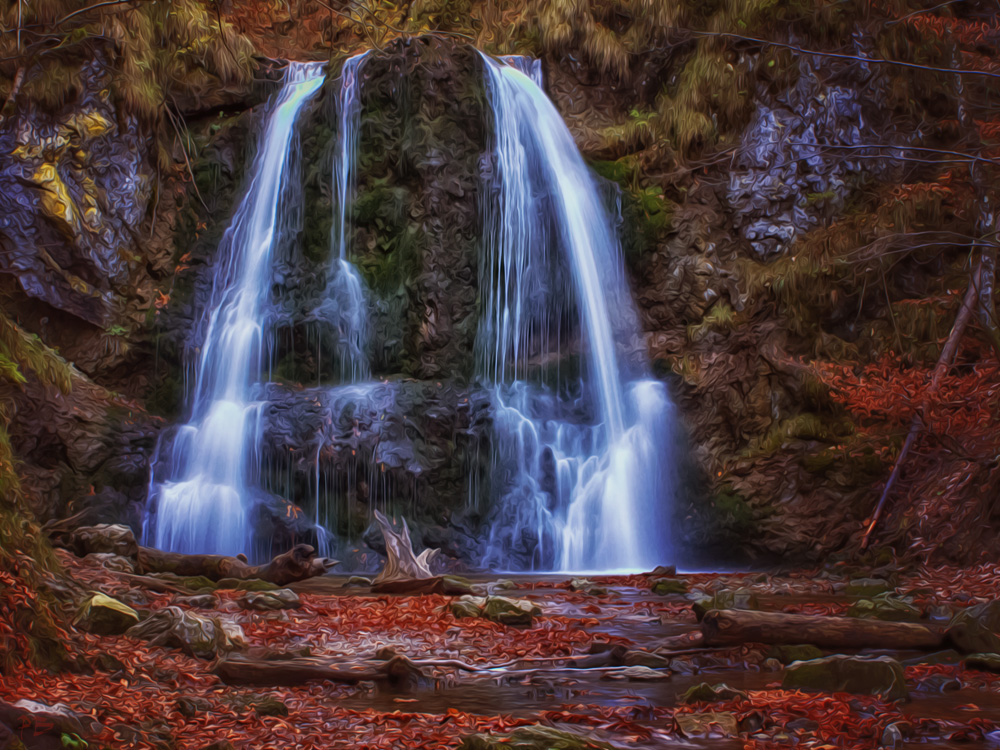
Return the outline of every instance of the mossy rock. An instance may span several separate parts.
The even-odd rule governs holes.
[[[139,622],[139,615],[134,609],[116,600],[101,593],[96,593],[83,603],[73,623],[81,629],[87,632],[99,635],[120,635]]]
[[[857,601],[848,609],[847,616],[862,619],[871,619],[898,622],[920,620],[922,612],[905,600],[887,592],[868,599],[861,599]]]
[[[881,696],[887,700],[905,699],[907,695],[903,665],[896,660],[885,656],[877,657],[864,657],[840,655],[835,655],[812,660],[796,662],[786,667],[781,689],[836,693],[840,692]]]
[[[680,702],[686,704],[701,702],[714,702],[748,698],[747,693],[730,687],[723,683],[713,684],[701,683],[688,689],[680,698]]]
[[[955,614],[948,627],[947,633],[948,639],[958,651],[969,654],[990,653],[1000,653],[1000,603],[999,599],[968,608]]]
[[[253,592],[268,592],[278,590],[280,587],[275,584],[259,579],[243,579],[225,578],[218,581],[215,585],[220,589],[226,589]]]
[[[882,579],[872,578],[857,578],[851,580],[848,584],[845,590],[846,595],[859,597],[870,598],[890,591],[894,588],[889,582]]]
[[[652,593],[658,595],[685,594],[689,592],[689,585],[687,581],[681,579],[661,578],[654,581],[652,587]]]
[[[771,647],[767,654],[767,658],[775,658],[783,664],[788,664],[798,661],[808,661],[822,658],[824,655],[822,650],[815,646],[808,644],[802,644],[800,645],[776,645]]]
[[[458,750],[614,750],[613,746],[607,743],[589,738],[582,734],[562,730],[542,725],[533,725],[516,729],[508,735],[499,735],[477,734],[463,738]]]

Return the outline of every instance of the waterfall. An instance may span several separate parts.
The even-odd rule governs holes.
[[[279,203],[294,200],[302,187],[288,182],[296,122],[305,104],[318,92],[324,79],[322,63],[289,63],[280,93],[266,120],[251,170],[249,185],[220,246],[211,299],[211,312],[196,368],[190,421],[177,430],[165,460],[159,460],[152,469],[150,503],[156,518],[147,517],[146,541],[161,549],[183,552],[235,554],[247,551],[250,545],[249,506],[255,483],[262,403],[253,398],[260,369],[271,278],[272,252],[281,235]]]
[[[667,551],[666,512],[672,487],[669,437],[672,407],[663,385],[647,377],[637,316],[626,282],[620,249],[599,191],[558,111],[539,86],[541,69],[513,61],[498,62],[484,55],[489,100],[494,116],[494,164],[485,186],[485,249],[481,283],[484,307],[477,343],[480,376],[494,388],[496,464],[502,487],[501,522],[494,527],[489,558],[501,564],[520,543],[534,568],[558,567],[564,570],[646,569],[664,561]],[[575,352],[582,365],[559,370]]]
[[[331,323],[338,336],[336,359],[339,365],[340,381],[346,383],[359,382],[370,378],[367,300],[362,280],[353,264],[348,260],[349,240],[349,213],[356,187],[355,168],[361,112],[359,72],[369,53],[365,52],[345,60],[342,70],[338,101],[338,141],[333,163],[334,218],[331,243],[336,250],[329,274],[329,280],[322,304],[316,314],[321,319]]]

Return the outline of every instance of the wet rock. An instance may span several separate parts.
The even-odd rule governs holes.
[[[605,672],[601,679],[608,680],[620,680],[640,682],[660,681],[669,680],[671,676],[670,671],[654,669],[646,666],[637,665]]]
[[[0,700],[0,723],[40,734],[75,734],[81,736],[88,736],[100,733],[104,727],[89,715],[77,712],[62,702],[51,705],[24,699],[11,704]]]
[[[583,734],[540,725],[515,728],[509,735],[474,734],[463,739],[457,750],[614,750],[613,746],[607,743],[591,739]]]
[[[133,532],[128,526],[117,524],[100,524],[93,526],[81,527],[76,529],[71,533],[70,540],[71,547],[80,557],[94,553],[107,553],[135,559],[138,553],[138,545]]]
[[[776,645],[771,647],[767,653],[767,657],[776,659],[783,664],[788,664],[797,661],[805,661],[818,659],[823,657],[823,651],[815,646],[807,644],[800,645]]]
[[[651,576],[672,577],[676,576],[676,567],[672,565],[666,566],[661,565],[653,569],[650,574]]]
[[[595,596],[604,596],[609,593],[606,587],[599,586],[587,579],[580,578],[576,579],[572,579],[569,585],[570,590],[576,592],[580,592]]]
[[[625,652],[623,660],[626,666],[644,666],[649,668],[658,669],[668,668],[670,665],[670,659],[661,655],[645,651],[637,650]]]
[[[844,593],[849,596],[863,597],[868,598],[891,591],[893,588],[889,582],[881,579],[873,578],[857,578],[851,580],[844,589]]]
[[[508,579],[500,579],[493,584],[493,588],[500,590],[513,590],[517,588],[517,585],[515,581]]]
[[[994,653],[982,653],[970,655],[964,659],[963,663],[967,668],[993,672],[1000,672],[1000,654]]]
[[[970,607],[957,613],[948,625],[947,637],[957,650],[963,653],[1000,653],[1000,603],[999,599]]]
[[[874,619],[886,621],[915,621],[921,618],[921,611],[904,598],[897,597],[890,592],[875,595],[872,599],[859,599],[848,609],[847,616],[863,619]]]
[[[238,600],[239,605],[245,609],[249,609],[261,611],[270,611],[284,609],[297,608],[301,606],[301,601],[298,595],[289,589],[278,589],[273,591],[253,592],[247,593]]]
[[[243,631],[236,623],[221,617],[203,617],[174,606],[169,606],[155,612],[147,619],[129,629],[125,635],[147,641],[152,645],[161,645],[178,647],[190,655],[203,658],[211,658],[246,646]]]
[[[453,615],[458,618],[467,617],[482,617],[502,624],[514,626],[530,626],[533,621],[533,617],[541,614],[542,610],[539,606],[530,601],[496,596],[479,597],[466,594],[451,604],[451,610]]]
[[[688,582],[681,579],[661,578],[654,581],[652,587],[652,593],[658,595],[681,594],[686,594],[689,590],[689,586]]]
[[[675,720],[678,730],[681,735],[690,739],[737,735],[740,731],[738,722],[734,714],[726,712],[705,712],[703,713],[677,714]]]
[[[83,603],[74,621],[74,625],[87,632],[99,635],[120,635],[139,622],[139,615],[134,609],[112,598],[97,592]]]
[[[345,584],[346,587],[370,587],[372,584],[372,580],[362,576],[351,576]]]
[[[215,609],[219,604],[219,598],[212,594],[199,594],[191,596],[183,596],[175,597],[173,601],[179,606],[183,606],[198,609]]]
[[[713,684],[701,683],[688,689],[680,699],[680,703],[713,702],[748,698],[747,693],[730,687],[723,683]]]
[[[208,701],[204,699],[196,697],[180,697],[176,702],[175,706],[178,712],[188,719],[211,710],[212,704]]]
[[[880,744],[886,747],[895,747],[903,743],[907,738],[911,736],[913,729],[912,725],[907,722],[893,722],[885,727],[880,737]]]
[[[905,699],[907,695],[903,666],[896,660],[886,656],[868,657],[834,655],[818,659],[796,662],[787,666],[782,683],[782,688],[792,690],[796,689],[834,693],[839,692],[879,695],[888,700]]]

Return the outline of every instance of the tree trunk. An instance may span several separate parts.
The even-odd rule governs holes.
[[[876,621],[842,617],[834,617],[737,610],[712,610],[706,613],[701,623],[705,644],[712,646],[736,645],[745,643],[786,644],[811,644],[819,647],[835,649],[840,648],[856,649],[865,648],[917,649],[930,650],[940,647],[944,640],[944,633],[920,624]]]
[[[297,686],[312,680],[324,680],[354,684],[363,681],[379,681],[399,686],[407,684],[423,675],[418,667],[405,657],[396,656],[384,662],[340,663],[319,657],[298,657],[287,659],[256,659],[239,655],[232,655],[216,663],[212,670],[224,683],[232,685],[279,686]]]
[[[434,577],[429,566],[431,559],[438,553],[438,549],[426,549],[418,556],[414,553],[408,527],[404,518],[402,522],[403,529],[401,533],[394,531],[390,522],[381,512],[375,511],[374,515],[385,540],[387,557],[385,566],[373,582],[373,586],[395,581],[402,581],[418,579],[426,579]]]
[[[138,562],[143,573],[172,573],[179,576],[204,576],[215,581],[226,578],[245,579],[260,579],[279,585],[283,585],[326,573],[338,561],[316,557],[316,550],[310,545],[301,544],[277,556],[267,564],[258,566],[250,565],[244,558],[218,555],[192,555],[168,552],[146,547],[138,547]]]

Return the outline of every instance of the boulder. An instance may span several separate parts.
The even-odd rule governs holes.
[[[157,645],[178,647],[190,655],[203,658],[212,658],[233,650],[246,646],[242,629],[236,623],[221,617],[203,617],[174,606],[169,606],[155,612],[142,622],[129,629],[126,635]]]
[[[466,595],[451,603],[452,614],[457,618],[468,617],[482,617],[502,624],[514,626],[530,626],[533,621],[533,617],[542,613],[541,607],[529,601],[497,596],[478,597],[470,595]]]
[[[457,750],[614,750],[613,746],[607,743],[591,739],[582,734],[570,732],[541,725],[533,725],[514,729],[510,734],[502,736],[483,734],[477,734],[464,737]]]
[[[955,614],[948,626],[947,633],[948,639],[957,650],[967,654],[990,653],[1000,653],[1000,599],[970,607]]]
[[[744,699],[748,697],[747,693],[730,687],[723,683],[713,684],[701,683],[688,689],[680,698],[680,702],[686,704],[700,702],[714,702],[738,699]]]
[[[840,692],[875,695],[879,695],[888,700],[906,699],[907,695],[903,666],[896,660],[886,656],[872,657],[834,655],[823,658],[796,662],[786,668],[782,684],[782,689],[814,691],[835,693]]]
[[[883,593],[893,590],[892,586],[889,582],[882,579],[874,578],[857,578],[851,580],[847,585],[844,593],[849,596],[870,598]]]
[[[121,635],[139,622],[139,615],[134,609],[116,600],[101,593],[95,593],[83,603],[78,612],[73,624],[82,630],[98,635]]]
[[[271,591],[257,592],[250,592],[241,597],[238,601],[239,605],[245,609],[249,609],[261,611],[270,611],[282,609],[296,608],[302,605],[298,595],[288,588]]]
[[[78,556],[83,556],[94,553],[109,553],[134,559],[138,556],[138,545],[132,529],[127,526],[119,524],[100,524],[75,529],[71,534],[71,546]]]
[[[661,578],[654,581],[652,587],[652,593],[658,595],[681,594],[686,594],[689,590],[689,586],[688,582],[681,579],[671,578]]]

